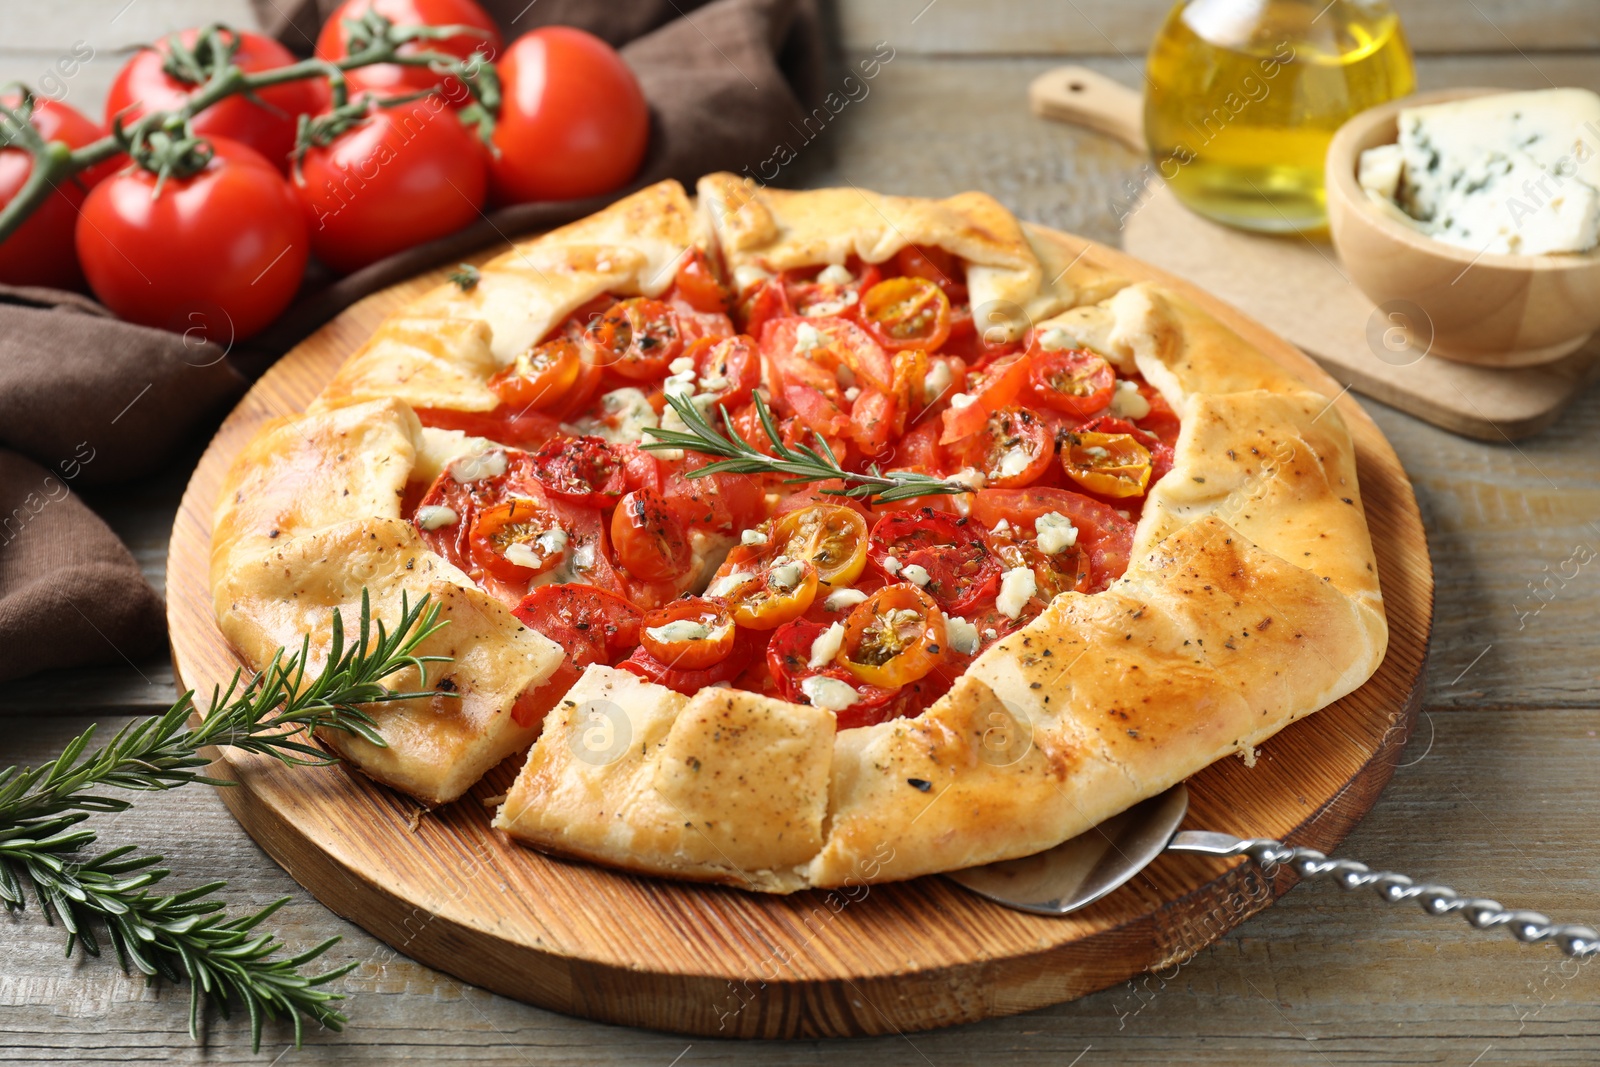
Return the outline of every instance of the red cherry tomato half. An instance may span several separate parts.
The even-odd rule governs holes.
[[[465,59],[482,49],[492,61],[504,45],[493,18],[473,0],[346,0],[327,18],[317,38],[315,56],[331,62],[348,57],[349,20],[356,20],[373,9],[397,26],[467,26],[480,31],[407,44],[401,48],[402,54],[415,54],[420,51],[437,52]],[[396,64],[373,64],[347,72],[352,96],[365,89],[381,97],[401,96],[441,86],[452,106],[463,106],[468,93],[456,78],[434,72],[427,67]]]
[[[682,521],[659,492],[646,488],[627,493],[617,505],[611,521],[611,535],[618,562],[634,577],[649,582],[671,581],[686,573],[693,560],[687,529]]]
[[[673,297],[681,300],[696,311],[708,313],[714,312],[726,314],[732,305],[733,295],[725,289],[716,275],[704,251],[693,247],[685,258],[675,277]]]
[[[719,598],[692,597],[673,601],[644,615],[641,625],[641,642],[644,648],[659,661],[676,669],[700,671],[729,657],[734,647],[735,625],[727,604]]]
[[[964,614],[996,593],[1002,571],[980,523],[925,508],[886,512],[873,527],[868,558],[890,583],[908,581],[907,567],[920,567],[929,578],[921,587],[948,614]]]
[[[511,43],[498,65],[504,99],[492,141],[499,153],[490,165],[494,197],[501,203],[574,199],[601,194],[623,186],[639,168],[649,139],[649,115],[644,96],[632,71],[610,45],[588,33],[568,26],[549,26],[534,30]]]
[[[567,553],[567,538],[563,532],[557,540],[546,536],[561,529],[559,520],[543,501],[532,497],[513,496],[501,502],[479,509],[471,527],[469,542],[472,558],[484,572],[508,582],[526,581],[557,566]]]
[[[810,698],[804,690],[804,681],[821,675],[842,682],[855,692],[856,702],[835,712],[837,729],[847,729],[874,724],[893,716],[901,690],[864,683],[843,667],[835,664],[814,668],[810,666],[811,651],[816,638],[831,624],[811,621],[803,618],[785,624],[773,632],[766,651],[767,665],[779,695],[793,703],[810,704]]]
[[[1031,365],[1029,382],[1033,395],[1044,405],[1074,418],[1087,418],[1105,409],[1111,401],[1115,383],[1114,371],[1105,359],[1086,349],[1031,352],[1029,358]]]
[[[597,508],[604,508],[616,504],[627,489],[622,458],[601,437],[587,436],[574,438],[563,436],[550,441],[532,457],[533,474],[549,494],[571,502]]]
[[[155,196],[156,175],[130,165],[96,186],[85,201],[75,240],[79,260],[96,297],[122,319],[227,344],[255,334],[275,319],[297,293],[307,260],[308,238],[304,216],[287,182],[257,151],[219,137],[211,139],[216,155],[200,172],[183,179],[169,178]]]
[[[991,413],[980,431],[951,446],[963,456],[964,464],[982,470],[987,486],[997,488],[1017,488],[1036,482],[1051,466],[1056,453],[1053,431],[1033,412],[1023,407],[1003,407]]]
[[[242,143],[262,154],[279,172],[287,172],[300,114],[316,114],[325,108],[330,97],[325,78],[308,78],[224,98],[195,117],[189,125],[194,133],[205,138],[220,137]],[[125,126],[150,111],[177,111],[200,86],[175,77],[162,68],[171,50],[170,39],[164,38],[134,54],[117,74],[106,99],[106,126],[119,114]],[[250,32],[239,32],[231,62],[247,73],[257,73],[293,64],[296,58],[276,40]],[[185,48],[193,48],[200,37],[199,29],[187,29],[175,35]],[[224,31],[223,38],[232,39],[232,31]]]
[[[409,247],[455,232],[478,219],[486,194],[486,165],[476,137],[437,94],[390,107],[371,107],[366,118],[325,146],[308,148],[291,182],[305,209],[314,254],[335,270],[345,274]]]
[[[568,338],[559,336],[517,355],[513,362],[489,377],[488,386],[506,404],[526,409],[550,407],[567,400],[581,370],[583,352],[579,345]]]
[[[732,411],[750,402],[754,390],[761,382],[761,358],[755,340],[745,334],[721,340],[701,339],[689,353],[695,357],[699,393],[713,396],[711,410],[721,407]]]
[[[592,663],[599,662],[614,666],[639,646],[641,611],[619,595],[585,584],[553,584],[537,589],[522,600],[512,613],[525,625],[551,638],[566,650],[570,661],[580,670]]]
[[[760,655],[766,635],[735,628],[733,646],[727,657],[705,668],[695,669],[674,666],[659,659],[642,645],[629,658],[618,665],[622,669],[686,695],[692,695],[707,687],[733,681]]]
[[[643,380],[664,376],[671,362],[683,351],[684,339],[676,315],[670,305],[662,301],[642,297],[628,299],[613,305],[588,327],[587,340],[596,353],[599,364],[626,378]]]
[[[61,288],[82,288],[85,282],[74,251],[73,236],[79,210],[90,188],[117,167],[116,161],[107,161],[60,184],[0,247],[0,283]],[[35,97],[30,123],[46,141],[58,141],[76,149],[103,137],[106,130],[66,104]],[[32,156],[22,148],[0,148],[0,208],[9,203],[22,188],[33,168]],[[18,94],[12,93],[0,98],[7,108],[20,106]]]

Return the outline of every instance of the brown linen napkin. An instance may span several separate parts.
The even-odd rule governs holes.
[[[492,211],[471,228],[377,263],[339,280],[309,279],[300,299],[268,332],[229,349],[122,322],[82,294],[0,286],[0,682],[46,668],[138,657],[159,648],[164,628],[161,603],[115,535],[71,492],[77,486],[118,482],[152,473],[182,441],[210,430],[221,413],[270,362],[351,302],[407,277],[518,235],[571,221],[595,210],[615,196],[578,202],[527,204]],[[508,42],[541,24],[578,25],[620,47],[651,104],[651,149],[632,188],[670,177],[689,183],[706,171],[752,169],[788,136],[820,94],[823,54],[814,0],[611,0],[480,0],[499,23]],[[337,0],[254,0],[262,25],[292,50],[309,55],[318,27]]]

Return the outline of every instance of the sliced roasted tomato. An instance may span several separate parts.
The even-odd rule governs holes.
[[[1110,404],[1115,384],[1115,374],[1109,363],[1102,357],[1086,349],[1068,349],[1056,351],[1039,351],[1030,353],[1029,361],[1031,365],[1029,382],[1032,393],[1042,404],[1071,417],[1083,419],[1102,411]]]
[[[982,471],[987,485],[999,488],[1019,488],[1036,482],[1050,467],[1055,457],[1055,440],[1053,432],[1032,410],[1020,407],[1004,407],[990,414],[981,431],[966,438],[951,447],[961,455],[965,465]]]
[[[644,615],[641,623],[640,638],[642,646],[660,662],[678,670],[701,670],[727,659],[734,647],[735,631],[734,620],[727,603],[719,598],[691,597],[673,601]]]
[[[565,558],[569,538],[554,512],[540,498],[519,495],[479,509],[473,522],[469,538],[472,559],[485,572],[508,582],[525,581],[554,568]]]
[[[741,293],[738,306],[738,320],[745,333],[760,338],[767,322],[795,315],[794,311],[790,304],[782,281],[776,277],[750,284]]]
[[[685,341],[678,319],[671,306],[663,301],[640,297],[625,300],[611,306],[587,328],[588,341],[599,355],[598,363],[624,378],[642,380],[665,376],[670,363],[682,352]]]
[[[582,355],[579,346],[567,337],[557,337],[518,355],[513,362],[490,377],[488,387],[507,405],[524,409],[550,407],[568,398],[581,369]]]
[[[617,666],[645,679],[690,696],[710,686],[730,683],[737,678],[761,655],[767,634],[741,630],[735,627],[732,648],[726,657],[704,668],[696,669],[673,665],[657,658],[643,645]]]
[[[946,613],[962,614],[995,595],[1002,570],[980,524],[926,507],[885,513],[872,529],[869,556],[875,567],[892,581],[911,581],[923,589]]]
[[[793,314],[810,317],[856,318],[862,292],[877,282],[880,272],[876,266],[853,261],[849,266],[830,266],[782,272],[781,278],[788,304]]]
[[[902,276],[881,281],[864,292],[861,297],[860,320],[879,345],[891,352],[912,347],[934,352],[949,337],[951,310],[949,298],[936,283],[919,277]]]
[[[769,321],[763,325],[760,335],[760,351],[783,370],[795,362],[809,363],[824,369],[837,381],[840,376],[839,366],[846,368],[854,378],[854,384],[890,392],[893,382],[892,364],[885,350],[862,328],[849,320],[835,317],[807,318],[797,316]]]
[[[829,439],[835,438],[844,433],[850,426],[850,419],[830,396],[812,386],[803,384],[787,384],[782,395],[786,405],[806,428]]]
[[[1069,591],[1088,591],[1091,579],[1088,559],[1076,544],[1067,545],[1059,535],[1041,545],[1037,530],[1010,527],[1005,528],[990,533],[990,540],[1005,569],[1026,567],[1033,571],[1036,583],[1036,595],[1043,604],[1047,604],[1061,593]]]
[[[559,419],[550,413],[535,411],[507,404],[503,404],[489,412],[473,412],[439,408],[414,408],[420,423],[425,427],[460,431],[470,436],[487,438],[499,443],[525,448],[541,446],[561,433]]]
[[[1150,451],[1130,434],[1086,431],[1068,434],[1061,447],[1062,465],[1069,478],[1089,491],[1105,497],[1121,498],[1142,496],[1146,490],[1152,471]]]
[[[755,340],[746,334],[732,337],[715,341],[708,339],[698,341],[687,354],[694,358],[699,394],[711,397],[710,406],[712,411],[722,407],[731,412],[750,402],[754,390],[761,384],[761,357]]]
[[[971,518],[987,528],[993,528],[1003,520],[1033,535],[1037,518],[1047,514],[1059,514],[1071,522],[1078,532],[1075,547],[1087,556],[1090,578],[1086,592],[1099,592],[1126,571],[1132,547],[1134,524],[1105,503],[1066,489],[1031,487],[1019,490],[985,490],[972,496]]]
[[[981,431],[990,414],[1013,403],[1028,378],[1029,364],[1025,354],[1018,353],[1000,358],[970,376],[974,379],[963,392],[951,394],[949,408],[942,413],[944,428],[939,443],[948,444]]]
[[[634,577],[648,582],[671,581],[684,574],[692,564],[692,554],[688,533],[683,522],[659,492],[647,488],[633,491],[623,497],[614,511],[611,522],[611,537],[618,562]]]
[[[912,585],[903,583],[883,587],[853,609],[844,624],[843,640],[836,660],[861,682],[886,688],[902,687],[927,675],[948,653],[946,626],[941,610],[928,595]]]
[[[615,666],[640,644],[641,611],[619,595],[585,584],[569,583],[543,586],[526,596],[512,613],[528,627],[542,633],[564,647],[571,663],[579,670],[597,661]]]
[[[833,707],[839,730],[874,724],[895,716],[901,690],[863,683],[844,667],[832,662],[814,667],[810,665],[816,640],[832,624],[796,619],[773,632],[766,651],[767,666],[778,694],[790,702]],[[826,698],[841,693],[845,699],[830,700]],[[828,679],[822,683],[807,682],[817,678]]]
[[[726,314],[733,305],[733,295],[722,285],[703,250],[694,248],[689,251],[677,272],[674,283],[673,297],[682,301],[697,312]]]
[[[616,504],[627,489],[623,459],[604,439],[592,436],[571,437],[563,436],[546,443],[532,458],[533,474],[549,494],[574,503],[604,509]]]
[[[816,598],[819,586],[817,567],[811,561],[794,561],[777,562],[736,586],[724,595],[734,620],[738,625],[754,630],[771,630],[804,614]]]
[[[661,494],[667,505],[679,518],[685,528],[707,530],[725,534],[737,533],[762,521],[766,515],[765,493],[759,480],[747,474],[723,472],[691,477],[694,472],[716,461],[714,457],[688,451],[681,460],[661,462]]]
[[[898,425],[904,425],[904,416],[894,395],[869,387],[861,391],[851,406],[848,426],[845,431],[866,455],[876,457],[886,453]]]

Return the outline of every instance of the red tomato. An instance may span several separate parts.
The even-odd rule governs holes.
[[[666,302],[637,296],[614,304],[588,325],[586,339],[601,366],[629,379],[643,380],[665,376],[671,362],[683,351],[684,339],[678,316]]]
[[[760,349],[764,355],[787,368],[798,361],[827,369],[833,377],[841,365],[847,368],[863,388],[870,386],[888,392],[893,390],[893,367],[889,356],[863,329],[851,321],[840,318],[808,318],[796,316],[767,322],[760,333]]]
[[[752,284],[741,294],[738,311],[746,333],[756,337],[762,337],[766,323],[772,320],[794,316],[795,312],[790,303],[784,285],[780,279],[774,278]]]
[[[589,436],[575,438],[563,436],[550,441],[532,457],[533,475],[550,494],[577,504],[603,509],[615,504],[627,489],[622,458],[602,438]]]
[[[998,360],[979,371],[964,393],[951,395],[952,404],[942,415],[944,430],[940,439],[940,444],[949,444],[975,433],[983,428],[990,414],[1012,403],[1028,379],[1030,364],[1025,354],[1015,354]],[[955,401],[959,395],[970,399],[958,407]]]
[[[991,413],[980,431],[953,444],[951,449],[962,457],[963,465],[978,468],[985,476],[986,484],[994,488],[1017,488],[1034,483],[1050,468],[1056,455],[1056,444],[1053,432],[1032,410],[1022,407],[1003,407]]]
[[[1124,434],[1132,437],[1150,452],[1152,470],[1145,491],[1152,487],[1172,469],[1175,457],[1172,443],[1156,433],[1114,416],[1101,416],[1082,427],[1085,432],[1112,434]],[[1149,420],[1164,428],[1168,425],[1153,407]],[[1177,421],[1168,407],[1165,414],[1171,417],[1171,426],[1175,434]]]
[[[676,600],[646,613],[641,624],[641,641],[645,650],[659,661],[676,669],[699,670],[711,667],[732,655],[735,642],[735,625],[727,603],[720,598],[689,597]],[[676,622],[704,627],[704,636],[674,636],[672,626]]]
[[[818,276],[824,268],[810,268],[781,272],[780,279],[791,314],[807,317],[836,317],[858,320],[862,293],[876,284],[881,276],[879,268],[872,264],[862,265],[853,258],[847,268],[853,276],[850,281],[841,283],[820,281]]]
[[[297,293],[307,260],[308,238],[304,217],[287,182],[257,151],[219,137],[211,139],[216,155],[201,171],[187,178],[166,180],[158,197],[153,194],[157,176],[131,164],[98,185],[87,197],[76,233],[76,251],[93,292],[100,301],[125,320],[203,337],[224,344],[256,334],[276,317]]]
[[[348,28],[343,24],[373,9],[397,26],[470,26],[482,32],[416,42],[402,47],[401,53],[440,52],[465,60],[482,48],[492,60],[504,45],[495,22],[474,0],[345,0],[326,20],[317,38],[315,56],[331,62],[348,57]],[[376,64],[351,70],[346,76],[354,95],[357,90],[368,90],[382,97],[400,96],[441,86],[452,106],[462,106],[467,100],[466,90],[455,77],[441,76],[426,67],[395,64]]]
[[[649,582],[674,581],[688,570],[692,561],[688,532],[683,522],[661,494],[649,489],[639,489],[624,496],[614,511],[611,522],[611,534],[618,562],[634,577]]]
[[[923,589],[948,614],[964,614],[996,593],[1002,571],[980,524],[927,508],[886,512],[873,527],[868,555],[874,566],[892,582],[906,582],[905,569],[913,565],[923,568],[930,578]]]
[[[759,523],[766,517],[765,494],[760,482],[750,475],[721,472],[690,479],[688,474],[715,461],[712,457],[689,451],[681,461],[660,464],[666,475],[660,492],[668,507],[679,517],[686,528],[736,534]]]
[[[525,625],[551,638],[565,649],[569,659],[579,670],[596,661],[614,666],[639,646],[641,611],[619,595],[584,584],[556,584],[541,587],[523,599],[512,613]]]
[[[724,288],[713,270],[705,253],[700,248],[692,248],[685,258],[676,275],[672,298],[683,302],[696,311],[726,313],[730,310],[733,300],[732,294]]]
[[[510,44],[498,65],[504,100],[492,140],[500,155],[490,163],[494,195],[500,203],[575,199],[604,193],[623,186],[639,168],[649,139],[649,111],[636,78],[615,50],[594,35],[569,26],[548,26],[532,31]]]
[[[887,450],[896,425],[897,415],[897,403],[894,396],[870,387],[862,390],[853,403],[850,412],[850,426],[846,432],[860,447],[869,456],[879,456]]]
[[[744,334],[718,341],[704,340],[697,342],[692,354],[695,359],[700,393],[714,396],[711,411],[721,407],[732,411],[750,402],[753,391],[761,382],[761,358],[754,339]]]
[[[952,305],[965,305],[968,300],[964,265],[959,258],[941,248],[930,246],[907,246],[895,255],[892,262],[899,275],[922,278],[934,282],[942,289]],[[967,319],[970,325],[970,312]]]
[[[315,256],[335,270],[345,274],[409,247],[455,232],[478,218],[486,195],[486,164],[477,139],[438,94],[392,107],[373,107],[366,118],[325,146],[308,148],[292,183],[305,209]]]
[[[629,658],[617,665],[622,669],[683,694],[691,696],[703,689],[716,684],[730,682],[741,674],[761,653],[768,634],[737,628],[732,649],[727,657],[709,667],[698,669],[684,669],[662,662],[641,645]]]
[[[1129,563],[1135,526],[1108,505],[1079,493],[1057,488],[1032,487],[1025,489],[984,490],[972,497],[971,514],[973,519],[987,528],[994,528],[1003,518],[1015,527],[1031,531],[1038,516],[1053,512],[1068,518],[1078,530],[1077,549],[1088,557],[1090,572],[1089,592],[1099,592],[1124,573]]]
[[[315,114],[326,107],[330,96],[324,78],[308,78],[226,98],[203,111],[189,124],[194,133],[205,138],[220,137],[243,143],[261,153],[279,172],[287,172],[300,114]],[[149,111],[176,111],[199,86],[168,74],[163,68],[172,46],[167,38],[137,52],[118,73],[107,96],[106,119],[108,127],[119,114],[125,126]],[[232,62],[248,74],[291,65],[296,58],[277,41],[252,32],[240,32]],[[187,29],[176,35],[183,45],[191,48],[199,38],[199,29]]]
[[[539,447],[561,433],[559,420],[546,413],[530,411],[519,405],[504,404],[488,412],[471,412],[434,408],[414,408],[423,426],[448,430],[458,430],[470,436],[485,437],[500,443],[521,447]]]
[[[79,209],[90,189],[118,165],[112,161],[84,171],[59,185],[0,247],[0,283],[65,288],[82,288],[85,282],[74,251],[73,236]],[[66,104],[35,97],[30,123],[46,141],[58,141],[76,149],[103,137],[107,131]],[[0,208],[9,203],[22,188],[33,168],[32,156],[21,148],[0,148]],[[17,107],[21,101],[13,92],[0,98],[6,107]]]
[[[1110,404],[1114,390],[1115,373],[1105,359],[1086,349],[1069,349],[1061,351],[1033,351],[1028,355],[1031,366],[1029,382],[1033,395],[1045,405],[1073,418],[1087,418],[1103,410]]]
[[[893,717],[893,708],[901,691],[897,688],[886,688],[862,682],[844,667],[836,664],[815,668],[810,666],[811,649],[816,638],[831,624],[811,621],[803,618],[785,624],[774,631],[766,652],[767,664],[779,694],[785,699],[799,704],[811,704],[803,688],[804,681],[810,677],[825,676],[845,683],[855,691],[858,698],[856,702],[836,712],[836,728],[841,730],[874,724]]]

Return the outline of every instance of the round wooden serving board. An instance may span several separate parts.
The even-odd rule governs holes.
[[[1065,1001],[1189,957],[1271,902],[1295,881],[1286,871],[1272,881],[1244,861],[1165,855],[1121,890],[1069,918],[1042,918],[1001,909],[941,879],[776,897],[630,875],[530,852],[491,830],[487,799],[505,792],[521,761],[510,759],[459,801],[422,817],[414,802],[341,767],[295,769],[228,750],[217,773],[240,783],[220,793],[244,828],[316,898],[410,957],[496,992],[563,1012],[637,1026],[719,1036],[802,1037],[878,1034],[962,1023]],[[1379,430],[1348,397],[1337,403],[1356,440],[1361,490],[1377,553],[1391,630],[1389,654],[1375,676],[1356,693],[1282,731],[1261,748],[1256,767],[1227,758],[1192,778],[1189,827],[1271,836],[1329,852],[1371,807],[1391,775],[1419,705],[1432,613],[1432,573],[1419,513],[1407,476]],[[443,279],[441,271],[372,295],[344,312],[271,368],[221,427],[190,481],[174,530],[169,561],[169,618],[175,663],[183,684],[205,692],[240,666],[215,627],[207,576],[212,508],[225,467],[267,419],[298,413],[382,319]],[[1334,397],[1340,388],[1294,347],[1201,290],[1118,252],[1068,235],[1057,235],[1090,268],[1176,289]]]

